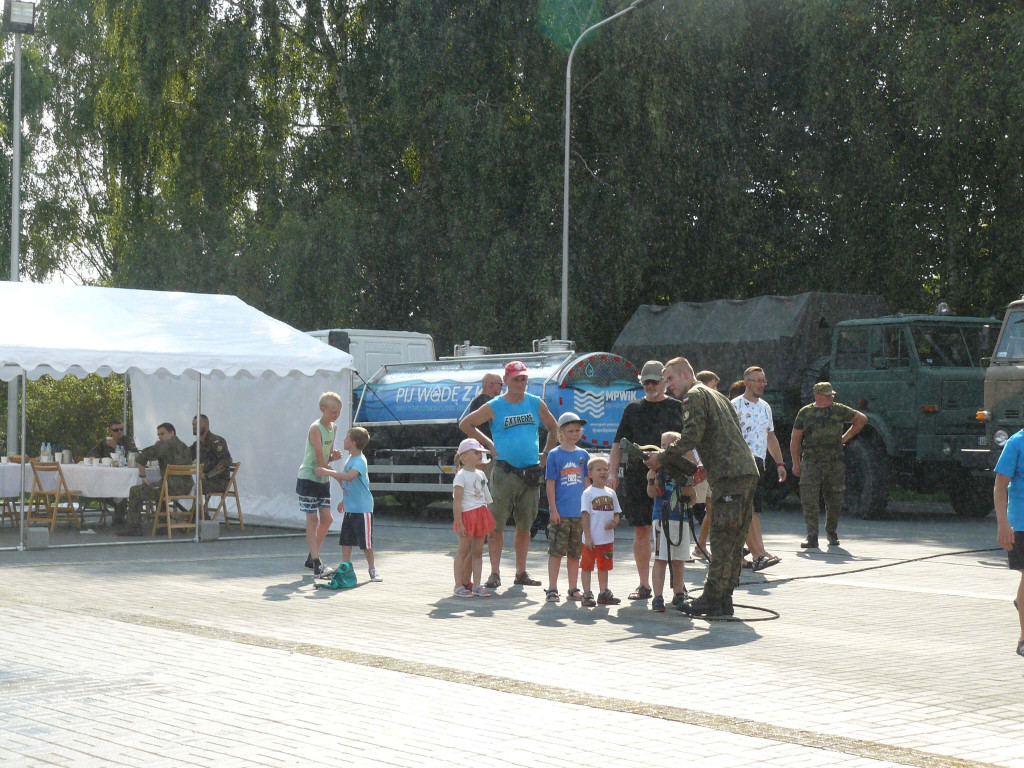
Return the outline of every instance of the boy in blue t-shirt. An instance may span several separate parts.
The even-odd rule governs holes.
[[[318,467],[315,471],[317,475],[334,477],[342,484],[343,500],[339,505],[339,512],[343,513],[339,542],[342,547],[342,562],[350,562],[352,547],[357,545],[363,552],[368,563],[370,580],[377,583],[383,580],[379,572],[375,567],[372,540],[373,498],[369,488],[367,464],[362,452],[370,439],[368,431],[361,427],[354,427],[347,432],[342,447],[351,454],[341,472]]]
[[[582,600],[583,594],[577,586],[582,545],[582,496],[586,483],[589,454],[576,446],[582,435],[582,428],[587,422],[572,412],[566,412],[557,420],[559,444],[549,452],[546,465],[546,489],[550,518],[547,533],[549,544],[549,587],[546,591],[546,601],[559,602],[557,583],[562,557],[566,558],[568,584],[567,599]]]
[[[667,563],[671,573],[671,584],[674,594],[671,605],[678,608],[688,597],[684,581],[685,561],[693,545],[688,524],[692,505],[697,497],[692,486],[680,486],[674,477],[662,470],[649,470],[648,475],[648,496],[653,499],[654,562],[652,576],[652,584],[654,595],[651,606],[653,611],[665,612],[663,592]],[[679,437],[679,432],[663,432],[661,444],[663,450],[674,443]]]
[[[1005,445],[995,468],[994,502],[997,518],[997,540],[1000,547],[1007,551],[1009,568],[1021,572],[1021,580],[1018,586],[1017,597],[1014,603],[1018,613],[1020,632],[1016,650],[1017,654],[1024,656],[1024,455],[1024,429],[1009,438]]]

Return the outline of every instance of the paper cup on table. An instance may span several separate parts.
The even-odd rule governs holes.
[[[100,463],[104,466],[111,466],[113,461],[109,458],[103,458]]]
[[[94,461],[93,457],[86,457],[83,459],[83,463],[87,466],[92,466],[94,462]]]
[[[9,462],[9,457],[7,456],[4,456],[0,457],[0,463],[4,464],[8,464]]]

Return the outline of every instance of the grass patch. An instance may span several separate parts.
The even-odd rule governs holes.
[[[889,488],[889,496],[891,501],[898,502],[948,502],[948,495],[943,491],[938,491],[927,493],[920,493],[910,490],[898,485],[895,485]]]

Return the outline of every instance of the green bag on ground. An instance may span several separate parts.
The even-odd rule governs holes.
[[[357,579],[351,562],[343,562],[332,572],[326,574],[327,580],[323,582],[314,583],[317,590],[321,588],[335,590],[351,588],[357,586]]]

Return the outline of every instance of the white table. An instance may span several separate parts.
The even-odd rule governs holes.
[[[69,489],[79,491],[81,495],[91,498],[127,498],[131,487],[141,482],[138,469],[129,467],[115,467],[79,464],[68,464],[61,467]],[[20,464],[7,463],[0,466],[0,497],[17,497],[20,492]],[[33,480],[31,466],[25,464],[26,475],[25,488],[27,494],[31,492]]]

